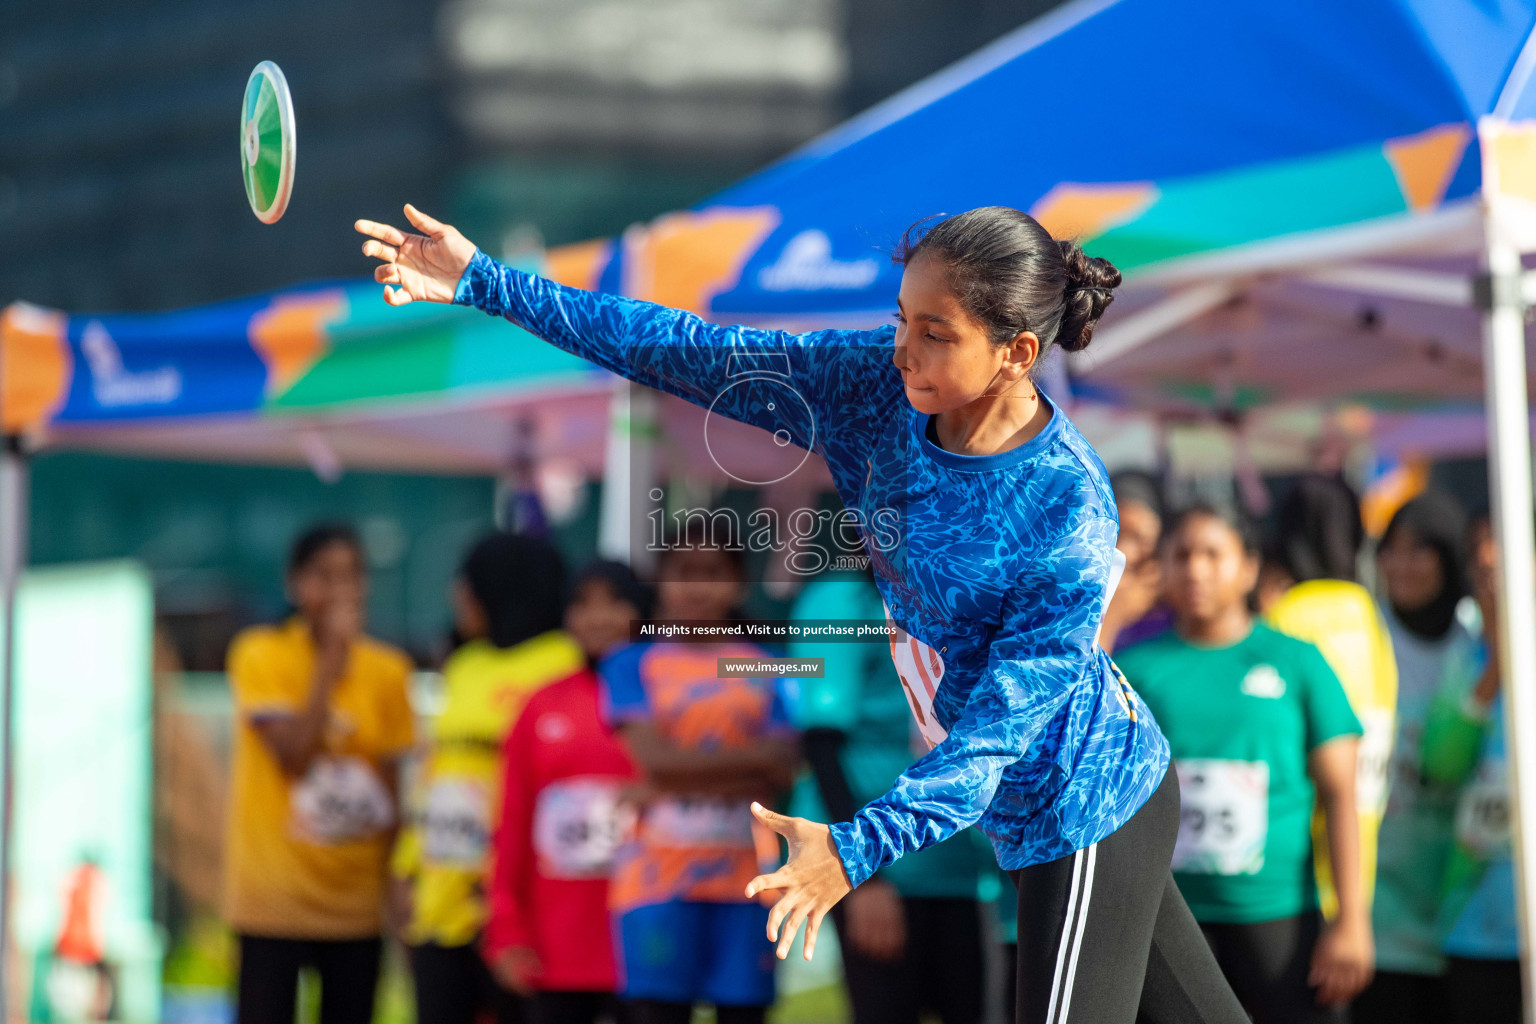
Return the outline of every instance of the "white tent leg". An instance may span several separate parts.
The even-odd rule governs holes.
[[[9,971],[12,955],[11,852],[14,782],[13,778],[12,725],[14,693],[16,597],[27,551],[27,462],[18,437],[6,436],[0,449],[0,617],[3,639],[0,643],[0,1013],[9,1021],[14,980]]]
[[[598,550],[600,557],[628,562],[630,558],[630,516],[631,466],[629,455],[631,445],[630,386],[628,380],[616,379],[611,393],[609,412],[609,427],[605,445],[603,482],[600,502]]]
[[[1512,773],[1513,833],[1521,937],[1525,1024],[1536,1024],[1536,960],[1531,955],[1531,929],[1536,920],[1536,832],[1526,833],[1536,827],[1536,649],[1536,544],[1533,539],[1531,459],[1526,378],[1524,309],[1520,296],[1521,261],[1518,249],[1499,239],[1491,224],[1486,247],[1491,299],[1485,317],[1485,381],[1489,431],[1489,459],[1493,525],[1501,555],[1498,591],[1500,631],[1499,650],[1506,725],[1506,745]]]
[[[656,394],[648,389],[617,378],[610,407],[610,426],[606,445],[598,545],[600,557],[626,562],[637,574],[646,575],[651,570],[654,553],[647,539],[645,511],[654,505],[646,493],[655,483]]]

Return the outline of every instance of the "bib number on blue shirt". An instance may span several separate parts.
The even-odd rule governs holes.
[[[1463,791],[1457,805],[1455,825],[1458,844],[1479,857],[1486,858],[1507,852],[1510,847],[1510,824],[1511,816],[1510,793],[1503,762],[1491,766],[1485,766]]]

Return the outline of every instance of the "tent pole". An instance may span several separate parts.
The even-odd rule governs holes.
[[[631,488],[630,386],[628,380],[616,379],[611,393],[609,409],[609,424],[604,453],[604,467],[600,504],[598,549],[600,557],[630,562],[630,517],[629,500]]]
[[[654,555],[649,542],[644,511],[656,504],[648,494],[654,483],[656,416],[655,395],[646,388],[616,377],[610,405],[609,430],[606,443],[598,544],[601,557],[623,561],[639,574],[650,572]]]
[[[1536,829],[1536,628],[1536,545],[1533,540],[1531,456],[1525,351],[1524,304],[1521,297],[1521,256],[1518,248],[1502,237],[1491,217],[1486,221],[1486,286],[1479,289],[1485,310],[1484,343],[1485,382],[1489,429],[1489,455],[1492,521],[1500,553],[1498,592],[1500,632],[1497,655],[1500,660],[1507,749],[1511,770],[1514,847],[1522,950],[1523,1013],[1525,1024],[1536,1024],[1536,958],[1531,957],[1531,930],[1536,919],[1536,833],[1526,829]]]
[[[4,642],[0,642],[0,727],[0,1014],[9,1022],[14,981],[9,970],[12,955],[11,844],[14,805],[13,736],[16,600],[27,551],[28,463],[19,435],[4,435],[0,449],[0,611]]]

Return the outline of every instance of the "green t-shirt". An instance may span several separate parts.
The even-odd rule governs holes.
[[[1180,830],[1173,863],[1176,880],[1197,921],[1248,924],[1294,916],[1317,907],[1310,827],[1315,791],[1306,767],[1308,752],[1331,739],[1363,732],[1340,682],[1316,647],[1256,623],[1246,639],[1225,648],[1191,646],[1171,632],[1117,654],[1116,661],[1166,734],[1179,775],[1182,803]]]
[[[885,794],[897,777],[926,749],[918,743],[911,712],[892,661],[889,643],[883,639],[873,642],[796,642],[788,645],[791,658],[823,657],[825,678],[786,680],[791,717],[797,729],[828,728],[841,731],[847,737],[839,761],[855,802],[862,805]],[[984,836],[972,827],[940,843],[899,859],[877,873],[904,896],[991,899],[997,891],[998,881],[994,856]],[[883,621],[886,613],[877,589],[861,576],[842,573],[825,575],[807,583],[792,610],[793,620],[853,619]],[[820,821],[828,820],[816,781],[807,773],[800,779],[792,800],[790,813]]]

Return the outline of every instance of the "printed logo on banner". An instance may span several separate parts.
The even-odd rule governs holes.
[[[842,260],[833,257],[831,239],[823,230],[809,229],[796,234],[786,244],[775,262],[758,271],[758,283],[764,290],[772,292],[838,290],[856,291],[870,286],[879,275],[880,262],[873,258]]]
[[[98,404],[106,409],[142,405],[163,405],[175,402],[182,394],[182,376],[175,367],[169,365],[146,371],[131,371],[125,368],[120,351],[115,341],[100,322],[92,320],[83,329],[80,343],[92,380],[93,395]]]

